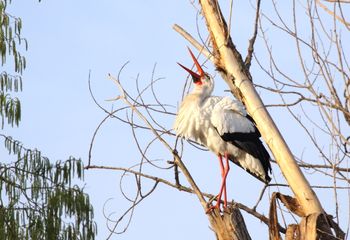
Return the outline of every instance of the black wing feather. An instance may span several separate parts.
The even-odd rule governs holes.
[[[271,179],[267,172],[271,172],[270,156],[260,139],[261,135],[259,131],[255,126],[255,131],[247,133],[238,132],[230,133],[224,133],[221,137],[224,141],[232,143],[233,145],[260,160],[265,172],[265,179],[259,179],[265,182],[269,182]],[[247,118],[255,124],[254,120],[247,114]],[[233,162],[237,164],[239,162],[235,161]],[[256,177],[252,172],[251,174]]]

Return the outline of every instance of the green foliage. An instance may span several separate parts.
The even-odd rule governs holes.
[[[16,74],[17,73],[22,73],[26,66],[26,61],[24,55],[23,57],[18,49],[23,43],[26,51],[28,47],[27,40],[21,37],[22,21],[20,18],[17,18],[7,13],[6,10],[8,4],[6,0],[0,0],[0,46],[1,60],[2,66],[5,64],[8,57],[12,56]]]
[[[59,161],[54,164],[37,150],[26,149],[18,142],[0,133],[5,140],[5,147],[12,161],[1,160],[0,165],[0,240],[8,240],[28,239],[35,240],[54,240],[59,239],[66,240],[82,239],[87,240],[94,239],[97,232],[96,224],[93,220],[93,209],[90,203],[89,198],[78,184],[78,180],[83,180],[83,165],[81,160],[71,157],[65,161]],[[22,89],[22,80],[21,75],[26,66],[26,61],[19,51],[28,49],[27,41],[21,37],[22,22],[20,18],[15,17],[6,12],[7,7],[11,0],[0,0],[0,59],[2,66],[8,66],[8,59],[13,66],[12,74],[7,71],[0,72],[0,113],[2,122],[1,126],[3,130],[5,123],[13,127],[14,125],[18,126],[21,118],[21,106],[20,101],[14,94]]]
[[[19,99],[16,97],[12,97],[11,95],[0,90],[0,106],[1,124],[1,128],[5,127],[4,126],[4,121],[5,117],[7,119],[7,123],[11,125],[12,127],[15,123],[18,127],[21,116],[21,105]]]
[[[93,209],[89,201],[89,197],[83,191],[76,183],[77,178],[83,180],[83,165],[81,161],[72,157],[65,161],[59,161],[53,164],[37,150],[26,149],[17,141],[2,135],[5,139],[5,146],[9,154],[15,157],[14,161],[10,163],[0,163],[0,236],[7,236],[7,239],[72,239],[94,239],[96,234],[96,226],[93,220]]]
[[[21,37],[22,20],[13,16],[6,12],[7,6],[12,1],[4,0],[0,0],[0,45],[1,65],[4,66],[9,59],[12,64],[13,62],[14,70],[13,68],[14,76],[5,71],[0,73],[0,112],[2,123],[1,127],[4,128],[5,118],[8,124],[12,126],[19,124],[21,117],[20,111],[21,109],[20,101],[15,97],[10,94],[13,92],[22,91],[22,80],[21,75],[26,66],[26,60],[20,51],[21,47],[27,50],[28,46],[27,40]]]

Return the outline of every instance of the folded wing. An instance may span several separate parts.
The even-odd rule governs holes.
[[[270,158],[269,154],[260,139],[260,133],[256,127],[254,120],[247,114],[242,104],[227,97],[218,102],[215,106],[212,113],[211,120],[212,123],[223,140],[232,144],[241,150],[249,154],[250,156],[246,156],[245,166],[237,159],[230,159],[235,163],[244,168],[251,174],[264,182],[269,182],[271,179],[267,172],[271,171]],[[253,157],[257,160],[252,160],[251,156]],[[260,165],[263,169],[258,169]],[[256,162],[260,160],[260,164]]]

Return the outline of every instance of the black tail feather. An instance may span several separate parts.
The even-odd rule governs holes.
[[[265,178],[263,178],[260,176],[259,176],[252,172],[248,169],[244,169],[241,165],[233,156],[229,156],[229,160],[238,166],[243,169],[247,172],[252,176],[259,180],[260,181],[266,184],[267,184],[271,181],[271,177],[269,176],[268,172],[265,172]],[[270,174],[271,173],[271,169],[269,169]]]

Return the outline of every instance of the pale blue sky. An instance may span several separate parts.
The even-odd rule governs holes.
[[[139,83],[144,86],[149,83],[154,64],[157,63],[155,77],[164,77],[157,86],[160,100],[176,107],[181,97],[181,91],[187,75],[177,66],[176,61],[190,66],[191,61],[186,49],[188,43],[171,28],[175,22],[197,37],[196,22],[196,11],[189,1],[116,1],[70,0],[54,1],[44,0],[40,3],[28,1],[14,1],[10,9],[11,13],[23,19],[23,34],[29,42],[29,48],[26,56],[28,64],[23,76],[24,80],[24,90],[21,99],[23,106],[22,122],[18,129],[5,129],[16,139],[20,139],[27,147],[40,149],[44,155],[53,160],[64,159],[70,156],[80,157],[86,162],[92,134],[98,124],[105,115],[93,102],[88,90],[88,76],[90,69],[92,87],[96,97],[106,108],[111,109],[112,103],[104,101],[118,95],[118,89],[107,77],[108,72],[116,75],[120,68],[126,61],[131,61],[121,76],[127,88],[135,91],[135,77],[140,73]],[[195,196],[180,192],[160,185],[153,194],[136,208],[135,215],[127,232],[111,239],[210,239],[214,239],[205,215]],[[93,154],[93,164],[128,167],[137,162],[140,157],[132,143],[131,132],[129,128],[115,120],[111,120],[102,129],[97,138]],[[114,199],[105,206],[107,213],[115,212],[114,217],[118,216],[129,206],[120,193],[119,184],[120,172],[89,170],[86,174],[86,189],[94,206],[99,235],[96,239],[105,239],[108,234],[103,213],[103,204],[110,198]],[[220,178],[216,156],[207,152],[202,152],[187,146],[184,159],[199,185],[204,191],[217,194]],[[229,178],[229,197],[250,206],[254,205],[263,185],[234,166]],[[254,12],[249,3],[242,1],[234,1],[235,8],[232,28],[234,41],[245,57],[248,39],[251,35]],[[280,109],[270,110],[296,155],[309,154],[296,140],[299,134],[298,130],[290,131],[288,119],[281,117]],[[261,239],[262,235],[267,237],[267,229],[264,224],[245,214],[247,224],[253,239]],[[287,71],[292,72],[295,59],[290,58],[283,36],[279,36],[280,41],[276,41],[274,48],[284,50],[278,61],[283,66],[287,66]],[[172,157],[160,144],[158,149],[152,149],[155,157],[168,161]],[[173,172],[149,169],[149,173],[173,180]],[[256,74],[258,68],[253,61],[252,73],[256,82],[263,84],[266,78]],[[225,86],[217,76],[215,95],[224,95]],[[264,214],[268,214],[268,205],[263,203],[258,210]],[[167,119],[161,119],[169,129],[173,120],[171,116]],[[270,103],[275,100],[267,95],[262,95],[263,100]],[[228,14],[229,4],[223,1],[223,11]],[[206,37],[204,25],[200,20],[201,32]],[[264,44],[258,38],[257,52]],[[281,175],[278,169],[273,172],[279,180]],[[125,184],[134,187],[132,179]],[[323,197],[326,203],[330,199],[331,195]],[[289,193],[288,189],[283,189],[284,193]],[[212,67],[209,63],[208,67],[212,72]]]

